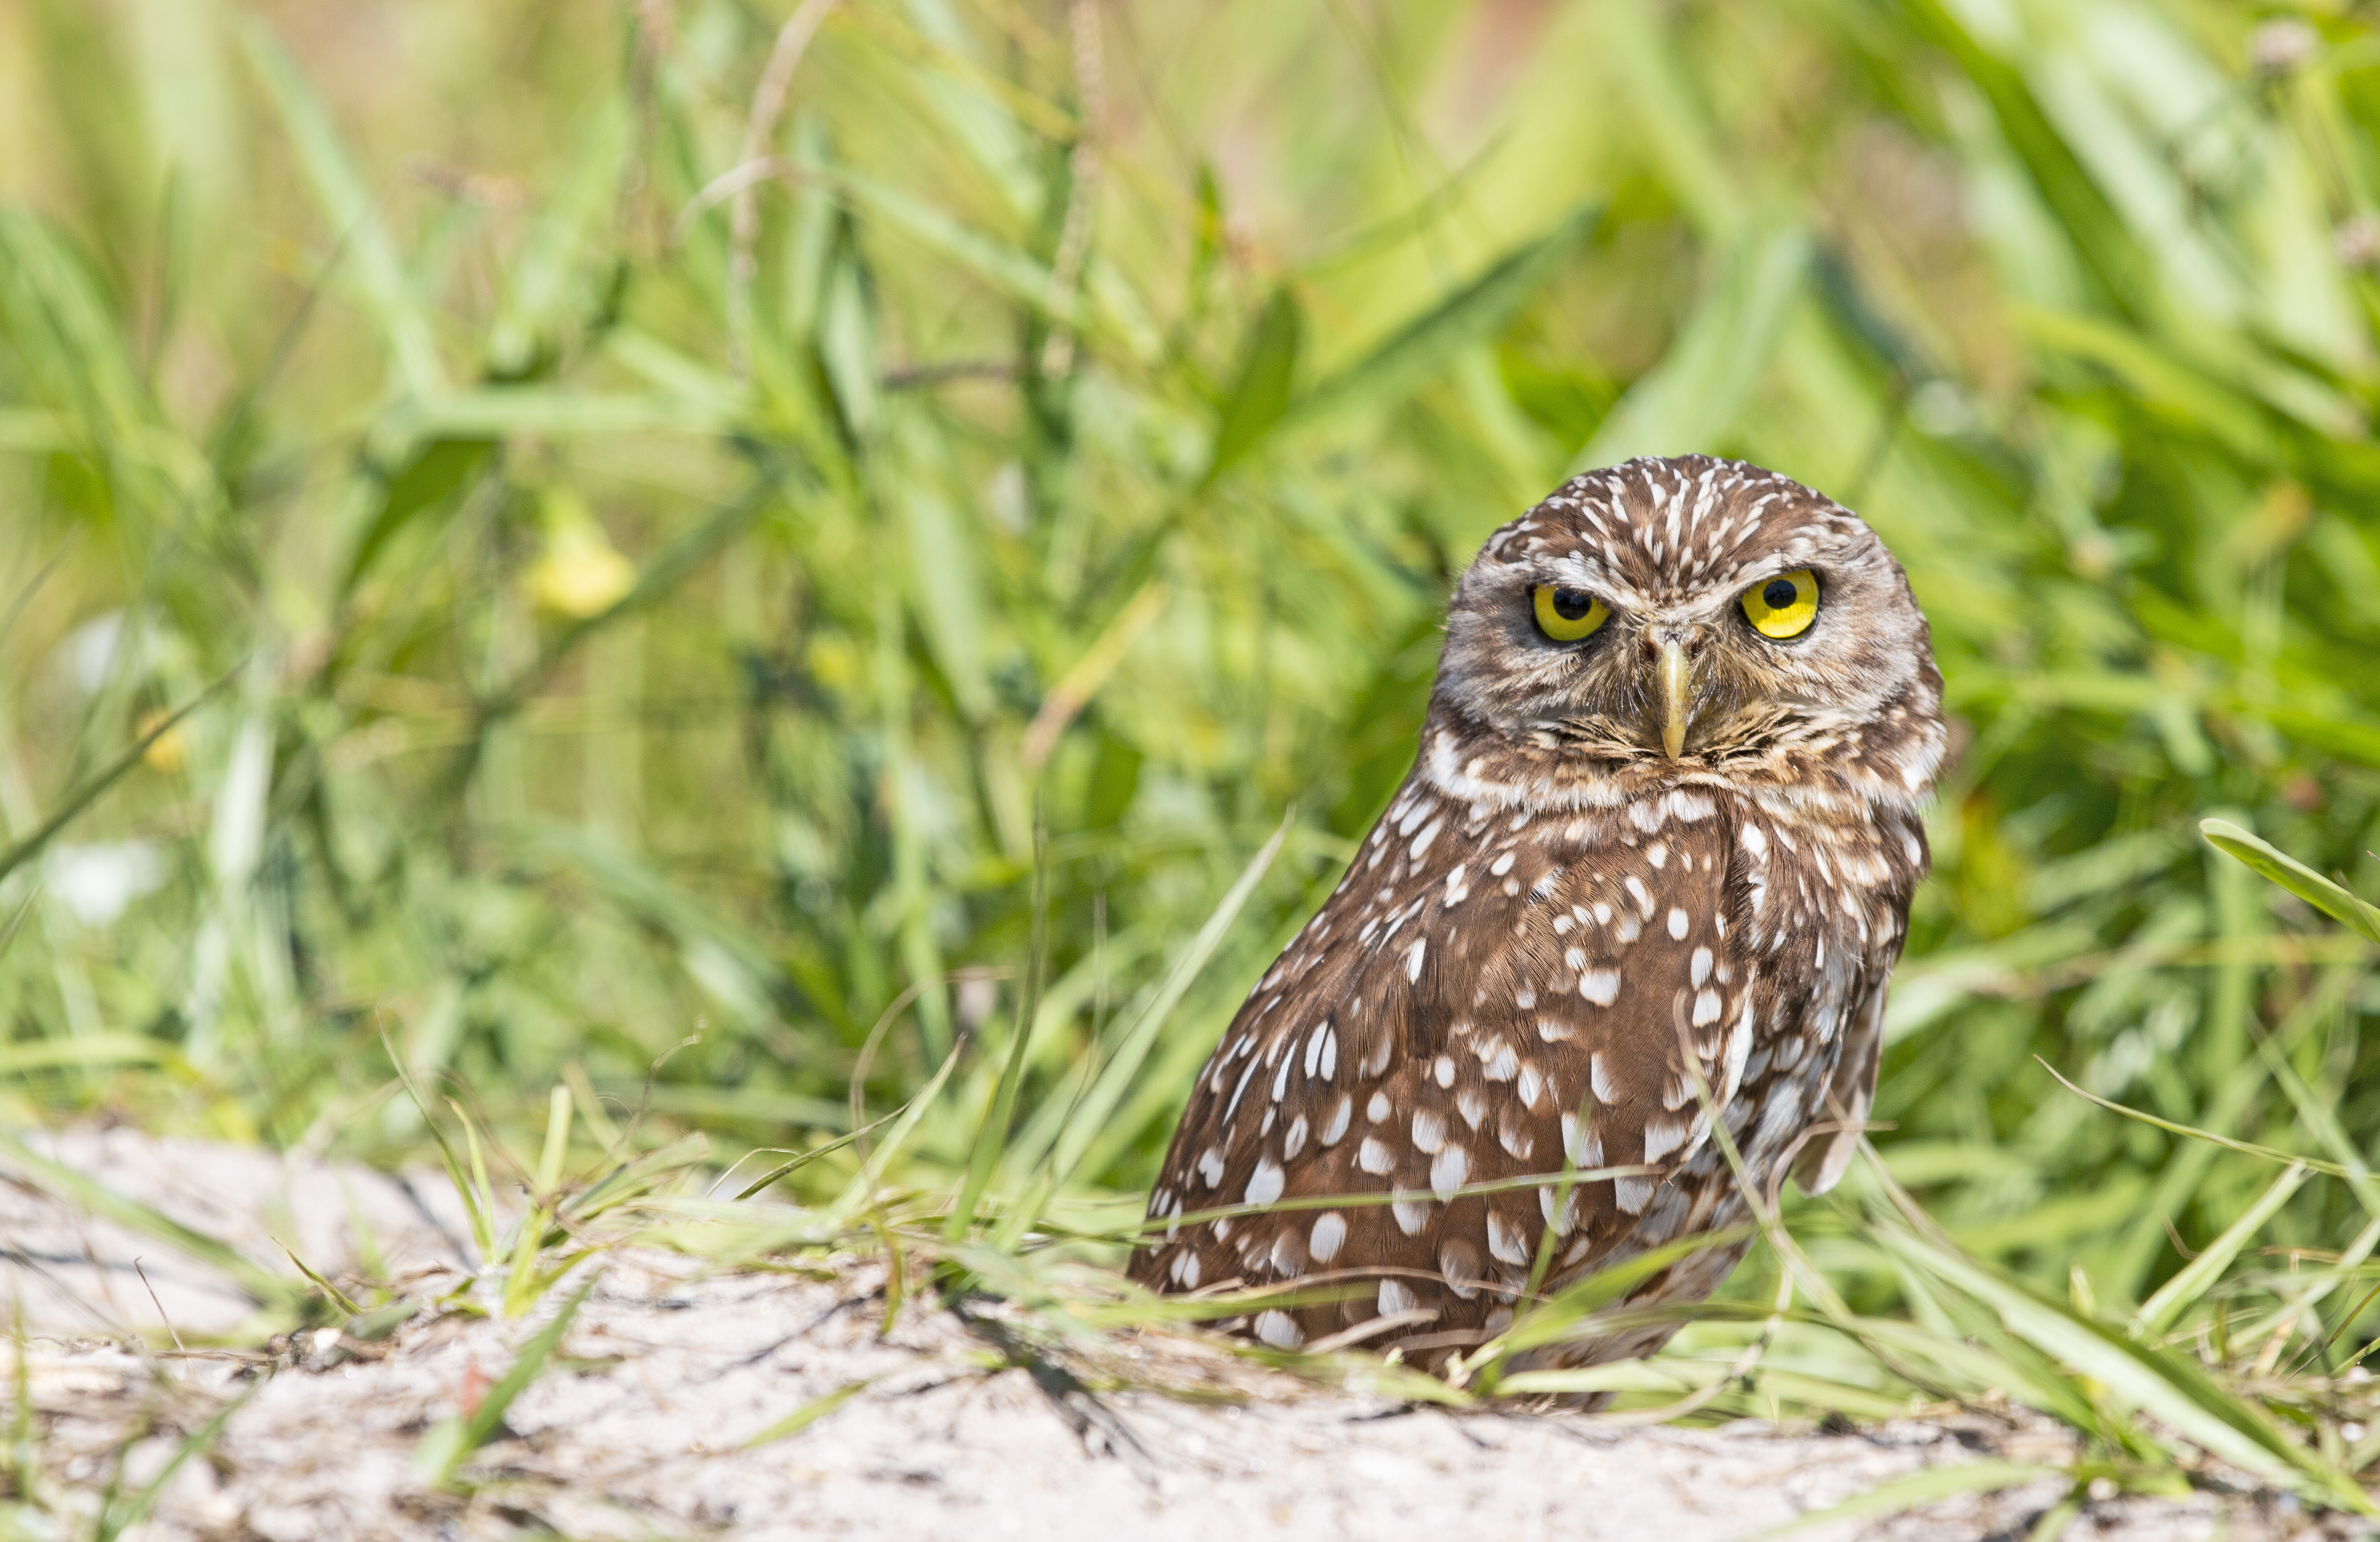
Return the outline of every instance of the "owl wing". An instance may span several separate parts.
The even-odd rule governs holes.
[[[1824,1085],[1812,1090],[1806,1116],[1821,1127],[1792,1159],[1792,1173],[1803,1192],[1817,1195],[1834,1187],[1856,1155],[1878,1082],[1888,984],[1905,942],[1910,903],[1931,863],[1922,820],[1906,810],[1879,811],[1871,821],[1806,824],[1796,853],[1767,852],[1779,860],[1756,880],[1782,903],[1772,921],[1785,924],[1789,969],[1818,982],[1804,1028],[1840,1023],[1843,1041]],[[1850,917],[1850,936],[1839,930],[1831,950],[1820,941],[1819,914]],[[1830,958],[1848,965],[1839,990],[1830,986],[1826,961]],[[1793,908],[1788,885],[1805,904]]]
[[[1198,1079],[1151,1198],[1150,1220],[1173,1222],[1134,1258],[1134,1277],[1162,1290],[1298,1280],[1343,1287],[1343,1302],[1260,1312],[1250,1325],[1266,1341],[1292,1345],[1386,1317],[1420,1334],[1464,1342],[1497,1329],[1527,1282],[1548,1224],[1552,1281],[1694,1229],[1730,1177],[1706,1154],[1708,1123],[1696,1085],[1723,1106],[1740,1082],[1755,1016],[1777,1009],[1741,932],[1729,941],[1730,818],[1710,798],[1688,793],[1611,815],[1548,819],[1472,808],[1410,783],[1370,835],[1334,894],[1249,995]],[[1658,1172],[1561,1186],[1565,1154],[1576,1169],[1648,1164]],[[1183,1224],[1184,1213],[1239,1204],[1281,1208]],[[1705,1170],[1699,1185],[1670,1181],[1692,1165]]]
[[[1850,1015],[1846,1039],[1820,1104],[1813,1112],[1820,1119],[1840,1126],[1812,1140],[1796,1160],[1792,1172],[1798,1186],[1808,1195],[1823,1194],[1837,1184],[1856,1154],[1864,1123],[1873,1107],[1884,1037],[1883,1025],[1890,964],[1867,973]]]

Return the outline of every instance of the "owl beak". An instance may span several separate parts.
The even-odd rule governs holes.
[[[1662,707],[1662,747],[1667,757],[1674,760],[1681,757],[1691,713],[1690,678],[1686,652],[1682,639],[1672,637],[1660,641],[1657,657],[1657,671]]]

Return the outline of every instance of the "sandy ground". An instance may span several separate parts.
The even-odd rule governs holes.
[[[713,1275],[693,1261],[650,1250],[609,1257],[556,1355],[468,1465],[468,1492],[435,1488],[416,1463],[426,1432],[483,1395],[569,1291],[517,1322],[429,1310],[377,1343],[322,1330],[253,1355],[155,1353],[131,1336],[162,1317],[185,1336],[237,1333],[253,1308],[233,1283],[200,1262],[57,1198],[0,1156],[0,1285],[21,1301],[28,1339],[0,1345],[0,1408],[12,1408],[20,1358],[35,1412],[43,1502],[85,1536],[112,1481],[120,1505],[158,1477],[191,1432],[223,1417],[203,1451],[173,1470],[128,1538],[725,1537],[1354,1538],[1657,1537],[1665,1542],[1756,1537],[1912,1473],[1978,1461],[2057,1461],[2070,1450],[2058,1431],[1904,1423],[1844,1436],[1784,1432],[1748,1423],[1713,1430],[1632,1427],[1574,1413],[1451,1413],[1313,1389],[1173,1338],[1126,1341],[1103,1367],[1064,1353],[1024,1354],[995,1305],[963,1314],[913,1305],[885,1331],[881,1270],[862,1262],[814,1272]],[[378,1263],[427,1297],[461,1282],[461,1218],[444,1184],[115,1131],[43,1137],[39,1149],[285,1273],[279,1239],[326,1273]],[[2094,1503],[2067,1537],[2145,1539],[2349,1535],[2272,1495]],[[1795,1532],[1809,1537],[2021,1538],[2062,1487],[2046,1480],[1883,1520],[1835,1520]],[[796,1432],[754,1445],[752,1439],[827,1394],[856,1386],[847,1402]],[[1199,1400],[1130,1390],[1092,1393],[1119,1371],[1208,1390]]]

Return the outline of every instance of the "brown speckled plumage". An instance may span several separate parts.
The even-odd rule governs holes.
[[[1458,588],[1416,766],[1330,899],[1252,991],[1198,1079],[1150,1201],[1153,1220],[1220,1206],[1402,1190],[1402,1203],[1287,1209],[1168,1228],[1134,1257],[1134,1277],[1161,1291],[1319,1278],[1361,1286],[1351,1300],[1258,1313],[1239,1326],[1275,1344],[1306,1343],[1389,1317],[1370,1339],[1433,1362],[1508,1323],[1548,1223],[1557,1233],[1546,1291],[1638,1252],[1745,1219],[1685,1056],[1759,1184],[1791,1162],[1805,1188],[1830,1186],[1849,1160],[1875,1087],[1886,986],[1928,856],[1918,816],[1943,751],[1939,677],[1902,571],[1856,516],[1793,481],[1741,462],[1643,459],[1576,478],[1489,540]],[[1818,575],[1817,620],[1788,642],[1760,636],[1736,607],[1747,589],[1804,567]],[[1554,642],[1532,617],[1532,590],[1550,583],[1601,598],[1611,619],[1584,642]],[[1742,1244],[1698,1253],[1648,1281],[1636,1300],[1693,1301],[1715,1289],[1743,1252]],[[1666,754],[1654,652],[1666,640],[1688,661],[1683,746]],[[1558,1213],[1554,1183],[1479,1194],[1465,1188],[1561,1171],[1565,1150],[1577,1168],[1650,1166],[1652,1173],[1579,1184]],[[1571,1365],[1650,1353],[1668,1329],[1557,1344],[1539,1360]]]

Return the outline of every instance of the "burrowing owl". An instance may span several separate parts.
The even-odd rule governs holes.
[[[1919,817],[1946,743],[1929,633],[1899,565],[1857,516],[1794,481],[1739,461],[1647,458],[1578,477],[1489,539],[1456,589],[1416,765],[1330,899],[1254,989],[1199,1077],[1150,1201],[1151,1221],[1173,1221],[1134,1257],[1134,1277],[1162,1291],[1296,1279],[1347,1286],[1345,1301],[1261,1311],[1241,1325],[1273,1345],[1402,1338],[1412,1357],[1430,1363],[1509,1324],[1549,1226],[1548,1289],[1652,1247],[1743,1220],[1748,1207],[1709,1130],[1714,1107],[1763,1193],[1789,1164],[1805,1189],[1830,1187],[1850,1160],[1877,1076],[1885,991],[1928,854]],[[1694,1254],[1647,1281],[1635,1300],[1692,1301],[1713,1291],[1743,1253],[1743,1243]],[[1650,1353],[1670,1330],[1655,1327],[1559,1346],[1539,1359],[1575,1364]],[[1574,1169],[1643,1166],[1650,1172],[1577,1184],[1557,1204],[1565,1153]],[[1307,1206],[1181,1225],[1184,1211],[1294,1199]],[[1317,1197],[1390,1193],[1399,1201],[1315,1208]]]

